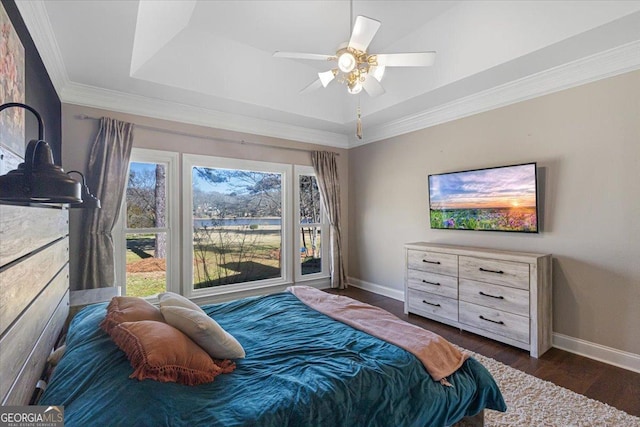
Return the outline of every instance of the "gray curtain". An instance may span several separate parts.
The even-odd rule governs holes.
[[[336,153],[320,151],[315,151],[311,153],[312,162],[318,182],[318,186],[322,196],[323,204],[331,226],[330,244],[331,266],[331,288],[345,289],[347,286],[346,274],[343,262],[342,239],[341,233],[340,218],[341,205],[340,200],[340,190],[336,158]]]
[[[84,209],[80,240],[81,258],[79,264],[81,282],[77,284],[77,289],[91,289],[103,287],[115,286],[114,246],[111,232],[118,218],[127,177],[128,164],[130,158],[133,140],[133,124],[103,117],[100,121],[99,130],[90,153],[87,171],[85,176],[88,187],[101,201],[102,209]]]

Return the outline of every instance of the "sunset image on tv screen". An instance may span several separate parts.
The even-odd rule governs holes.
[[[442,174],[429,176],[430,220],[432,228],[508,231],[537,232],[536,163],[520,165]]]

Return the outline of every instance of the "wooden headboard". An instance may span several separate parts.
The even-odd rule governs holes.
[[[69,310],[69,265],[68,212],[67,208],[4,205],[0,205],[0,401],[2,405],[27,405],[46,364],[47,358],[65,323]]]

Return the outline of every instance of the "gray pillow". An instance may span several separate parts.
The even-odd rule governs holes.
[[[158,295],[159,305],[161,308],[165,306],[173,306],[182,307],[198,311],[204,314],[204,311],[196,304],[187,298],[181,295],[171,292],[166,292]]]
[[[179,306],[165,305],[161,305],[161,312],[166,322],[170,325],[181,331],[190,338],[208,353],[212,358],[219,359],[236,359],[245,357],[245,351],[239,342],[230,334],[221,327],[216,321],[212,319],[199,308],[196,310]]]

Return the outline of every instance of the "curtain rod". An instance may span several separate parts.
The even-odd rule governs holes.
[[[179,131],[152,126],[137,124],[134,123],[135,127],[138,128],[162,132],[175,135],[197,138],[202,139],[219,142],[231,143],[245,145],[250,145],[276,149],[305,152],[311,153],[318,150],[314,150],[292,147],[287,147],[249,141],[243,140],[235,140],[224,138],[205,136],[192,133]],[[100,117],[94,117],[83,114],[75,115],[76,119],[85,120],[100,120]],[[341,154],[337,152],[331,152],[338,156]]]

